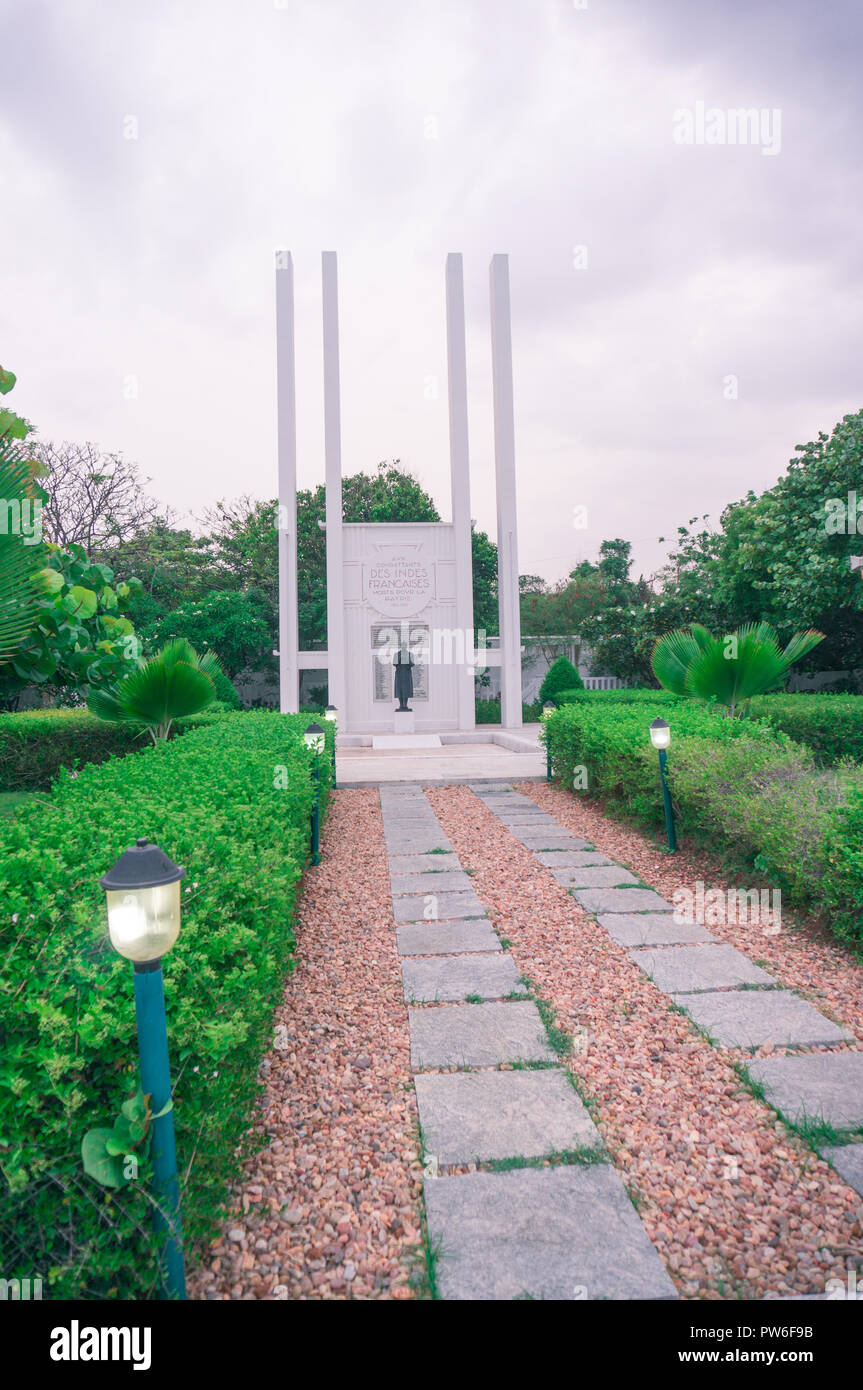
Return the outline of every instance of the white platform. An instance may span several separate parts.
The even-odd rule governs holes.
[[[374,750],[388,749],[399,749],[403,750],[439,748],[442,746],[440,736],[435,734],[396,734],[392,735],[372,735],[371,746]]]

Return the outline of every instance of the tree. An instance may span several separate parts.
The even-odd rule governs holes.
[[[38,574],[46,559],[41,539],[41,511],[45,498],[44,491],[34,482],[38,469],[23,446],[31,428],[28,422],[9,410],[1,409],[0,414],[0,664],[7,663],[24,642],[36,624],[39,598]],[[14,374],[0,367],[0,394],[5,395],[11,391],[16,381]]]
[[[499,631],[498,590],[498,558],[497,547],[484,532],[476,529],[476,523],[472,522],[471,538],[473,593],[473,615],[475,632],[485,631],[486,636],[498,635]]]
[[[201,656],[182,638],[164,645],[154,657],[142,662],[112,689],[92,692],[88,700],[88,709],[105,720],[146,728],[155,744],[167,740],[173,723],[176,719],[197,714],[213,702],[216,692],[213,676],[221,669],[215,652],[208,652]]]
[[[146,495],[138,467],[118,454],[104,454],[92,443],[79,444],[46,442],[33,444],[32,451],[43,467],[48,495],[42,516],[46,537],[66,550],[75,545],[81,546],[89,558],[97,558],[146,528],[158,514],[158,504]]]
[[[658,640],[652,656],[653,671],[662,686],[676,694],[714,700],[728,707],[730,715],[734,717],[737,707],[754,696],[777,688],[784,682],[791,665],[816,647],[825,638],[821,632],[809,631],[795,634],[784,651],[780,648],[775,631],[768,623],[745,624],[731,634],[716,638],[701,624],[692,624],[689,629],[670,632]]]
[[[592,647],[594,664],[604,674],[614,675],[623,680],[641,683],[651,681],[650,655],[655,639],[651,622],[650,603],[655,594],[643,576],[636,581],[629,579],[631,544],[618,538],[601,543],[598,563],[582,562],[573,572],[571,578],[591,587],[592,608],[585,615],[580,628],[583,639]]]
[[[141,630],[141,638],[146,648],[159,645],[170,639],[184,638],[199,651],[216,650],[226,673],[230,679],[249,666],[259,671],[273,665],[272,653],[273,647],[272,612],[265,596],[259,590],[251,589],[245,592],[227,590],[215,591],[171,611]]]
[[[83,697],[89,690],[113,684],[135,666],[140,648],[131,622],[123,611],[140,582],[134,578],[118,583],[110,566],[90,562],[81,547],[73,546],[68,552],[53,543],[46,543],[46,566],[41,573],[41,587],[35,625],[7,664],[0,668],[0,703],[7,709],[15,706],[22,691],[30,686],[41,686],[47,693]]]

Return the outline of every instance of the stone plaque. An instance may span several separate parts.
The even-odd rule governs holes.
[[[435,596],[435,562],[422,557],[420,546],[381,546],[362,561],[362,598],[377,612],[385,616],[404,617],[420,612]]]

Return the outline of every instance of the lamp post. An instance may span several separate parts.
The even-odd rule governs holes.
[[[666,776],[667,749],[670,744],[670,726],[662,718],[656,718],[649,727],[651,743],[658,750],[659,764],[669,851],[674,852],[677,846],[671,799]]]
[[[332,767],[333,781],[333,788],[335,789],[337,784],[336,775],[336,731],[334,726],[333,733]],[[328,704],[325,710],[325,718],[335,725],[337,720],[338,711],[336,705]]]
[[[550,781],[552,777],[552,760],[550,740],[546,731],[546,743],[547,781]],[[555,711],[556,707],[553,701],[548,700],[543,704],[542,711],[542,717],[544,723],[549,717]]]
[[[173,1112],[161,957],[174,945],[180,930],[180,882],[186,871],[172,862],[156,845],[140,838],[134,847],[127,849],[99,882],[106,892],[109,935],[115,949],[134,964],[134,985],[141,1091],[149,1096],[152,1111],[153,1211],[153,1227],[158,1237],[165,1239],[160,1252],[160,1298],[185,1301],[186,1295]]]
[[[314,865],[318,865],[320,860],[319,845],[320,817],[320,780],[319,757],[325,746],[325,736],[323,728],[319,724],[312,722],[304,732],[304,740],[307,747],[314,753],[312,774],[315,785],[315,799],[312,814],[312,861]]]

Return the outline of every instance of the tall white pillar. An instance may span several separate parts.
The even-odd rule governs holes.
[[[458,726],[460,730],[472,730],[475,726],[473,598],[467,396],[463,268],[462,254],[449,253],[446,263],[446,304],[449,420],[451,470],[452,517],[455,545],[456,625],[464,639],[464,659],[457,668],[457,692]]]
[[[337,258],[335,252],[323,252],[322,259],[324,405],[326,511],[327,639],[328,661],[328,701],[337,707],[340,728],[346,728],[345,638],[344,634],[342,496]]]
[[[521,646],[518,571],[511,326],[508,256],[495,254],[490,262],[490,287],[497,515],[498,589],[501,659],[501,723],[504,728],[520,727],[522,723]]]
[[[296,412],[293,266],[291,255],[279,252],[277,257],[276,278],[277,433],[278,487],[279,679],[281,713],[296,713],[299,708],[298,612],[296,496]]]

